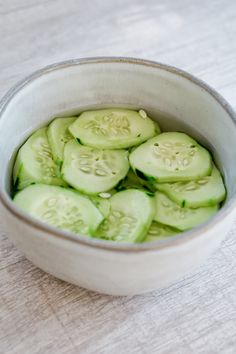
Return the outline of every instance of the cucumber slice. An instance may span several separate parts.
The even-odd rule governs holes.
[[[82,113],[79,117],[69,128],[72,135],[79,140],[80,143],[97,148],[108,149],[114,149],[127,148],[139,144],[156,135],[157,125],[148,117],[142,117],[142,115],[135,111],[123,109],[106,109],[102,110],[90,111]]]
[[[109,199],[104,198],[97,196],[95,196],[89,197],[104,217],[107,217],[109,215],[111,207]]]
[[[103,192],[108,191],[118,184],[118,182],[125,177],[129,170],[128,151],[122,150],[101,150],[81,145],[73,139],[65,145],[64,156],[64,161],[62,167],[62,173],[64,180],[76,189],[87,194],[97,194]]]
[[[84,196],[73,190],[55,186],[49,186],[41,184],[36,184],[26,188],[22,191],[18,192],[14,198],[14,203],[32,216],[48,224],[64,230],[70,231],[77,234],[92,235],[103,220],[103,216],[89,199],[88,197]]]
[[[164,183],[160,184],[155,184],[155,187],[160,191],[165,193],[168,197],[181,206],[193,208],[206,207],[218,204],[224,200],[226,193],[223,181],[220,173],[218,169],[214,165],[211,176],[205,176],[200,179],[187,182]]]
[[[153,221],[149,229],[146,237],[144,240],[144,242],[150,242],[160,240],[175,235],[181,232],[169,226],[162,224],[159,223],[155,221]]]
[[[194,139],[183,133],[175,132],[170,132],[166,133],[163,133],[149,140],[131,152],[129,159],[132,167],[138,175],[144,178],[161,183],[168,182],[186,181],[203,177],[211,173],[212,167],[211,157],[208,151],[197,143]]]
[[[149,228],[153,218],[155,210],[154,209],[154,198],[147,196],[145,192],[132,189],[119,192],[110,198],[111,207],[111,211],[109,215],[101,224],[95,234],[96,237],[119,242],[142,242]]]
[[[134,170],[130,169],[126,177],[117,185],[116,190],[119,191],[125,190],[128,189],[137,189],[146,190],[150,192],[150,193],[154,193],[155,191],[155,187],[151,184],[146,181],[142,180],[142,179],[137,177],[137,175],[132,171]]]
[[[155,203],[156,209],[154,219],[157,222],[171,226],[183,231],[190,229],[206,221],[216,213],[220,206],[217,205],[209,207],[204,207],[196,209],[182,208],[177,204],[171,200],[161,192],[155,192]]]
[[[58,164],[60,165],[63,161],[64,149],[66,143],[73,138],[68,129],[69,126],[75,121],[76,117],[68,117],[64,118],[57,118],[52,121],[49,126],[47,131],[49,143],[50,145],[54,161]]]
[[[154,123],[155,128],[155,132],[156,134],[154,135],[158,135],[162,132],[161,131],[159,124],[158,125],[157,121],[153,121]]]
[[[52,157],[52,153],[48,142],[47,133],[47,128],[41,128],[31,135],[18,152],[13,170],[13,181],[16,188],[20,190],[26,187],[31,184],[36,183],[40,183],[58,185],[65,186],[66,184],[60,177],[60,173],[59,166],[56,165]]]

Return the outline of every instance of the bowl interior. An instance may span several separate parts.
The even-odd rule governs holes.
[[[159,64],[128,59],[108,59],[79,60],[53,66],[33,74],[4,98],[0,113],[0,149],[1,153],[0,164],[0,191],[10,193],[11,177],[11,170],[16,150],[29,135],[33,131],[49,122],[53,117],[74,114],[86,109],[106,107],[131,107],[145,109],[151,117],[159,122],[162,129],[172,131],[184,131],[192,135],[211,151],[217,164],[223,173],[228,193],[228,201],[236,191],[236,169],[235,165],[236,155],[233,147],[236,139],[236,126],[229,108],[225,107],[226,103],[207,87],[190,76],[175,69]]]

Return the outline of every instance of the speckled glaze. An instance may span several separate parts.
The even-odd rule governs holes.
[[[3,224],[7,234],[32,262],[42,269],[62,279],[89,289],[108,294],[119,295],[129,295],[142,293],[163,287],[176,280],[204,261],[219,245],[231,227],[236,206],[235,192],[236,188],[236,153],[232,148],[236,139],[236,124],[235,114],[223,98],[201,81],[178,69],[154,62],[128,58],[92,58],[64,62],[50,66],[35,73],[14,87],[2,100],[0,106],[0,199],[4,213]],[[216,162],[223,172],[228,194],[226,202],[217,215],[206,223],[190,231],[165,240],[136,245],[120,244],[78,236],[49,227],[25,214],[14,205],[9,197],[12,166],[16,149],[31,132],[49,122],[52,117],[65,114],[72,114],[88,108],[105,107],[110,106],[142,108],[158,121],[164,130],[183,130],[193,135],[212,151]]]

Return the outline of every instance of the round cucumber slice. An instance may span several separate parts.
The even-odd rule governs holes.
[[[64,230],[70,231],[77,234],[92,235],[103,220],[103,216],[89,199],[88,197],[84,196],[73,190],[55,186],[49,186],[41,184],[35,184],[24,189],[16,194],[14,198],[14,203],[34,217],[45,223]]]
[[[213,206],[209,207],[205,207],[194,209],[186,208],[182,208],[177,204],[168,198],[167,196],[160,192],[155,192],[155,203],[156,209],[154,217],[154,220],[160,223],[168,225],[176,228],[183,231],[190,229],[206,221],[211,217],[218,211],[219,207],[218,205]]]
[[[82,113],[79,117],[69,128],[72,135],[79,140],[82,144],[103,149],[114,149],[127,148],[141,143],[157,134],[157,126],[150,118],[139,113],[135,111],[123,109],[106,109],[102,110],[90,111]]]
[[[41,128],[31,135],[18,152],[13,170],[13,179],[15,187],[20,190],[26,187],[31,184],[36,183],[40,183],[58,185],[65,186],[66,184],[60,177],[60,172],[59,168],[55,163],[52,157],[52,153],[48,142],[47,133],[47,128]]]
[[[131,152],[129,159],[132,167],[138,175],[144,178],[161,183],[168,182],[186,181],[203,177],[211,173],[212,167],[211,157],[208,151],[197,143],[194,139],[183,133],[175,132],[170,132],[166,133],[163,133],[149,140]]]
[[[68,129],[69,126],[75,121],[76,117],[67,117],[65,118],[57,118],[52,121],[49,126],[47,131],[49,143],[50,145],[54,161],[58,164],[60,165],[63,161],[64,149],[65,144],[70,140],[74,138],[73,137],[70,133]]]
[[[101,224],[95,234],[96,237],[119,242],[128,242],[132,243],[137,242],[142,242],[149,228],[153,218],[155,210],[154,209],[154,198],[149,197],[145,192],[133,189],[131,190],[127,190],[117,193],[110,198],[111,210],[109,215]]]
[[[169,226],[162,224],[159,223],[155,221],[153,221],[149,229],[146,237],[144,240],[144,242],[151,242],[163,239],[168,237],[173,236],[181,232]]]
[[[74,140],[70,140],[65,146],[64,155],[64,159],[62,167],[62,174],[65,181],[79,191],[89,194],[96,194],[108,191],[118,184],[118,182],[125,177],[129,170],[128,151],[122,150],[102,150],[84,146]]]
[[[206,176],[199,179],[187,182],[181,182],[169,183],[155,184],[155,186],[159,191],[163,192],[171,199],[179,205],[183,207],[197,208],[200,207],[206,207],[218,204],[224,200],[226,193],[223,181],[220,173],[218,169],[214,165],[211,176]]]

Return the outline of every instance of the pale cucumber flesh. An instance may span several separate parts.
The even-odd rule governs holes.
[[[72,135],[79,140],[82,144],[102,149],[113,149],[128,148],[139,144],[156,135],[158,130],[157,125],[150,118],[132,110],[122,109],[108,109],[83,112],[69,128]]]
[[[205,222],[217,212],[220,203],[224,201],[226,194],[226,189],[220,172],[213,163],[211,154],[186,133],[170,132],[161,133],[158,124],[150,119],[144,110],[137,111],[115,108],[82,112],[79,117],[63,117],[54,119],[49,126],[40,129],[33,133],[18,151],[13,171],[13,192],[18,191],[13,198],[17,205],[32,216],[45,223],[78,235],[84,235],[115,242],[136,243],[162,240],[193,228]]]
[[[125,177],[129,170],[128,153],[126,150],[105,150],[84,146],[73,140],[72,140],[66,144],[64,154],[64,159],[62,167],[62,175],[65,181],[70,185],[81,192],[93,195],[108,191],[114,187]]]
[[[178,230],[166,225],[158,223],[159,222],[153,221],[150,227],[144,240],[144,242],[151,242],[168,238],[175,235],[180,233],[181,231]]]
[[[209,152],[186,134],[177,132],[170,132],[166,133],[162,133],[144,143],[132,151],[129,157],[130,163],[135,172],[148,180],[158,183],[195,180],[210,174],[212,170],[212,161]]]
[[[90,198],[91,200],[104,217],[107,217],[109,215],[111,208],[111,207],[109,199],[100,197],[98,196],[91,196]]]
[[[132,189],[119,192],[110,198],[111,209],[110,213],[107,217],[101,224],[96,233],[95,236],[99,238],[119,242],[128,242],[132,243],[137,242],[142,242],[151,224],[154,214],[154,198],[150,197],[144,192],[139,190]]]
[[[59,168],[54,161],[52,155],[47,136],[47,128],[41,128],[31,135],[28,139],[22,146],[19,150],[16,159],[13,171],[13,177],[15,188],[20,190],[26,187],[31,184],[36,183],[42,183],[52,185],[59,185],[64,186],[67,184],[61,178]]]
[[[93,235],[104,217],[90,200],[88,197],[84,196],[73,190],[55,186],[49,186],[41,184],[32,185],[17,193],[14,198],[14,203],[35,218],[50,225],[60,229],[70,231],[76,234]]]
[[[205,222],[217,212],[220,206],[217,205],[209,207],[205,207],[194,209],[186,208],[182,208],[177,204],[171,200],[164,194],[160,192],[155,192],[155,213],[154,220],[158,222],[175,228],[183,231],[188,230],[199,225],[200,224]]]
[[[211,175],[203,177],[197,180],[193,180],[188,182],[183,182],[165,183],[155,184],[155,187],[160,191],[164,193],[171,199],[179,205],[185,207],[195,208],[202,207],[206,207],[218,204],[224,200],[226,193],[222,177],[218,169],[214,165]]]
[[[63,161],[64,157],[64,148],[66,143],[72,139],[74,139],[68,129],[71,124],[75,121],[76,117],[65,117],[61,118],[57,118],[52,121],[48,128],[47,132],[48,138],[52,153],[54,161],[58,164],[60,165]]]

